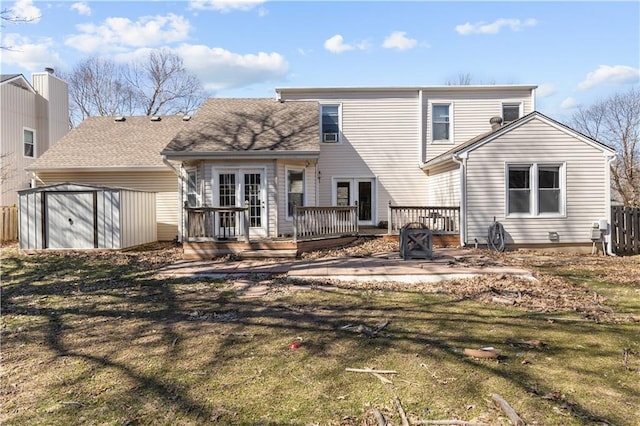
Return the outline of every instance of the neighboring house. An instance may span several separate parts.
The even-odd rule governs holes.
[[[182,128],[189,125],[188,117],[176,116],[148,117],[100,117],[88,117],[28,168],[37,186],[60,184],[70,182],[81,184],[123,188],[156,193],[157,238],[163,242],[177,239],[180,210],[177,170],[172,169],[170,164],[164,163],[160,152]]]
[[[82,175],[61,172],[63,167],[78,168],[79,164],[64,166],[68,156],[53,153],[31,169],[47,184],[69,181],[153,190],[153,186],[134,183],[150,180],[144,169],[153,160],[155,169],[175,190],[158,199],[158,209],[171,212],[171,225],[181,242],[193,238],[193,229],[215,229],[214,234],[199,235],[217,240],[229,237],[234,229],[247,228],[249,240],[270,240],[294,234],[293,213],[296,207],[329,206],[351,206],[359,226],[376,226],[385,222],[397,222],[393,208],[403,206],[434,226],[454,220],[459,245],[487,244],[488,227],[496,220],[504,225],[506,243],[516,246],[579,245],[590,247],[593,223],[610,223],[609,163],[615,154],[611,149],[535,111],[535,85],[509,85],[505,86],[435,86],[395,88],[276,88],[276,99],[209,99],[190,121],[157,136],[149,132],[155,123],[135,116],[122,123],[103,122],[101,130],[131,125],[127,132],[110,134],[104,141],[69,135],[69,140],[82,139],[87,143],[77,147],[86,157],[94,145],[99,154],[93,162],[83,162]],[[136,152],[145,153],[145,163],[135,156],[117,166],[124,179],[115,181],[116,172],[104,178],[112,158],[120,157],[110,144],[126,143],[134,135],[144,135],[145,144],[137,145]],[[69,150],[75,146],[65,139],[59,144]],[[240,224],[242,212],[247,212],[244,226]],[[455,216],[442,215],[440,211],[457,212]],[[451,210],[429,210],[429,206]]]
[[[0,79],[0,159],[2,174],[1,179],[0,206],[8,206],[17,204],[17,191],[30,188],[30,179],[25,170],[69,131],[69,107],[67,83],[56,77],[50,68],[42,72],[32,74],[31,84],[22,74],[1,74]]]

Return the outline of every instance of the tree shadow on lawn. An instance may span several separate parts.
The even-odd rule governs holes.
[[[541,389],[536,377],[519,368],[516,375],[499,363],[478,361],[462,356],[461,349],[496,345],[491,334],[475,332],[487,328],[509,330],[510,336],[527,338],[532,314],[513,310],[468,309],[468,299],[439,295],[423,295],[404,290],[394,290],[395,305],[381,304],[379,294],[358,289],[322,287],[273,300],[266,298],[239,299],[234,297],[217,282],[197,282],[180,279],[156,279],[153,270],[137,270],[134,257],[128,262],[113,264],[108,257],[87,267],[86,259],[57,259],[52,256],[42,256],[35,262],[40,266],[25,274],[26,264],[20,259],[10,259],[2,286],[2,311],[4,317],[35,317],[45,320],[19,330],[5,329],[3,347],[15,356],[19,344],[29,341],[42,341],[55,359],[70,358],[86,361],[92,368],[75,378],[79,382],[93,374],[95,369],[113,369],[125,376],[142,400],[153,399],[155,405],[171,407],[171,412],[190,422],[213,421],[225,415],[225,410],[194,396],[191,388],[206,386],[208,376],[188,383],[172,370],[175,360],[182,360],[205,348],[192,347],[193,341],[214,339],[215,347],[206,347],[206,357],[196,366],[206,372],[228,368],[247,361],[247,352],[262,344],[262,339],[245,346],[244,334],[257,335],[262,333],[278,345],[284,345],[294,336],[305,336],[305,357],[311,360],[327,357],[327,347],[337,342],[358,349],[342,356],[351,366],[371,363],[372,348],[411,354],[418,350],[421,355],[437,357],[482,370],[487,374],[501,378],[526,393],[538,395],[554,395],[553,388]],[[374,326],[387,319],[391,323],[376,339],[370,339],[343,327],[350,323]],[[148,353],[150,360],[160,356],[163,366],[149,370],[138,360],[123,359],[122,353],[129,344],[138,356]],[[614,419],[598,417],[586,407],[567,401],[574,416],[596,421],[613,423]],[[34,420],[44,413],[24,412],[14,416],[4,413],[5,421],[15,424]],[[541,350],[545,356],[555,356],[571,350],[569,342],[551,345]],[[590,323],[571,324],[575,333],[605,333]],[[325,392],[332,392],[331,376],[347,366],[336,362],[334,370],[325,372]],[[136,417],[146,413],[138,406],[127,413],[127,424],[147,423]],[[613,355],[603,349],[589,353],[594,358]],[[105,399],[104,404],[123,408],[123,402]],[[103,332],[105,320],[112,334]],[[76,412],[83,412],[85,407],[76,407]],[[96,404],[86,403],[87,410]],[[10,353],[6,362],[13,362]]]

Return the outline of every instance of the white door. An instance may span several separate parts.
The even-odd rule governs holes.
[[[214,173],[215,184],[214,202],[217,207],[243,207],[248,206],[249,237],[263,237],[267,235],[267,220],[265,171],[261,169],[217,169]],[[244,233],[241,217],[233,213],[220,212],[217,221],[219,229],[216,229],[217,236],[240,236]]]
[[[89,192],[57,192],[46,193],[46,206],[47,216],[46,227],[47,247],[54,249],[76,248],[80,249],[89,248],[94,248],[94,210],[93,193]]]
[[[333,199],[334,205],[339,206],[352,206],[357,204],[358,208],[358,222],[362,225],[371,225],[374,223],[375,209],[375,179],[369,178],[334,178]]]

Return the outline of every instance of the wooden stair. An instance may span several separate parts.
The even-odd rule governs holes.
[[[297,249],[259,249],[257,250],[246,250],[239,252],[235,254],[238,258],[243,259],[295,259],[297,256]]]

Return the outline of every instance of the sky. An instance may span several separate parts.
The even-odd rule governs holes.
[[[274,97],[276,87],[362,87],[431,86],[458,82],[461,75],[470,75],[473,84],[538,84],[536,110],[564,122],[578,109],[640,85],[640,1],[499,2],[373,1],[229,1],[207,0],[185,1],[65,1],[3,0],[1,8],[31,20],[19,23],[3,22],[0,56],[2,74],[22,73],[29,79],[32,72],[40,72],[46,67],[69,72],[80,61],[96,56],[129,63],[147,54],[150,49],[167,48],[182,56],[186,68],[197,75],[211,97]]]

